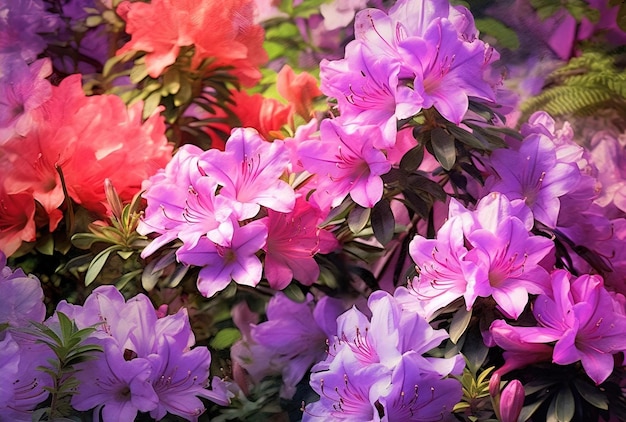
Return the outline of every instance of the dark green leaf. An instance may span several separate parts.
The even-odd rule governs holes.
[[[548,409],[547,416],[547,422],[570,422],[574,415],[576,406],[573,394],[571,390],[568,386],[564,386],[553,399]]]
[[[371,214],[371,222],[374,235],[379,242],[384,246],[392,239],[395,229],[395,219],[391,210],[389,200],[383,199],[374,205]]]
[[[445,130],[438,127],[431,131],[431,143],[436,158],[445,170],[449,170],[454,166],[456,159],[455,137]]]
[[[585,382],[579,379],[574,379],[574,385],[582,397],[582,398],[595,407],[600,409],[607,410],[609,402],[607,398],[606,394],[596,387]]]
[[[424,146],[421,144],[412,148],[407,152],[404,155],[401,159],[399,168],[406,172],[412,172],[418,168],[422,162],[424,155]]]
[[[300,288],[297,284],[291,283],[284,290],[283,288],[283,293],[293,301],[295,302],[302,303],[306,300],[306,298],[304,294]]]
[[[348,225],[350,229],[353,233],[357,234],[363,230],[369,221],[371,210],[370,208],[365,208],[357,204],[350,212],[347,219]]]

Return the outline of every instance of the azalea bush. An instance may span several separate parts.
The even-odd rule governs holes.
[[[0,421],[444,421],[626,421],[626,85],[626,5],[616,0],[514,1],[380,0],[0,0]]]

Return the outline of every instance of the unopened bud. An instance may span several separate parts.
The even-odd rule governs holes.
[[[525,394],[524,388],[519,380],[510,381],[501,393],[500,402],[500,418],[501,422],[517,422],[524,404]]]

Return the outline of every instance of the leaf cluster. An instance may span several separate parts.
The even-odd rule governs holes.
[[[587,51],[580,56],[572,59],[564,66],[553,71],[547,78],[542,92],[538,95],[527,100],[521,107],[523,115],[520,121],[525,121],[534,111],[543,110],[555,117],[571,115],[581,117],[590,115],[604,109],[612,109],[617,111],[622,117],[626,117],[626,75],[617,63],[621,59],[619,55],[613,55],[597,51]]]
[[[33,327],[25,330],[30,334],[34,336],[37,342],[45,344],[54,352],[55,358],[48,359],[48,365],[36,368],[48,374],[52,380],[52,386],[43,387],[51,393],[50,406],[36,410],[32,421],[46,421],[68,416],[73,412],[70,402],[72,396],[76,393],[79,383],[74,375],[76,371],[75,365],[95,358],[95,354],[102,351],[101,346],[90,343],[86,341],[89,335],[95,331],[95,326],[82,329],[78,329],[74,321],[61,312],[57,312],[58,324],[58,331],[41,323],[32,323]]]

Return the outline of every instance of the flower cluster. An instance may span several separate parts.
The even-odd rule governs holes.
[[[0,420],[184,420],[425,421],[626,420],[626,235],[624,25],[625,6],[606,0],[544,2],[527,0],[454,5],[445,0],[144,0],[0,0],[0,372]]]

